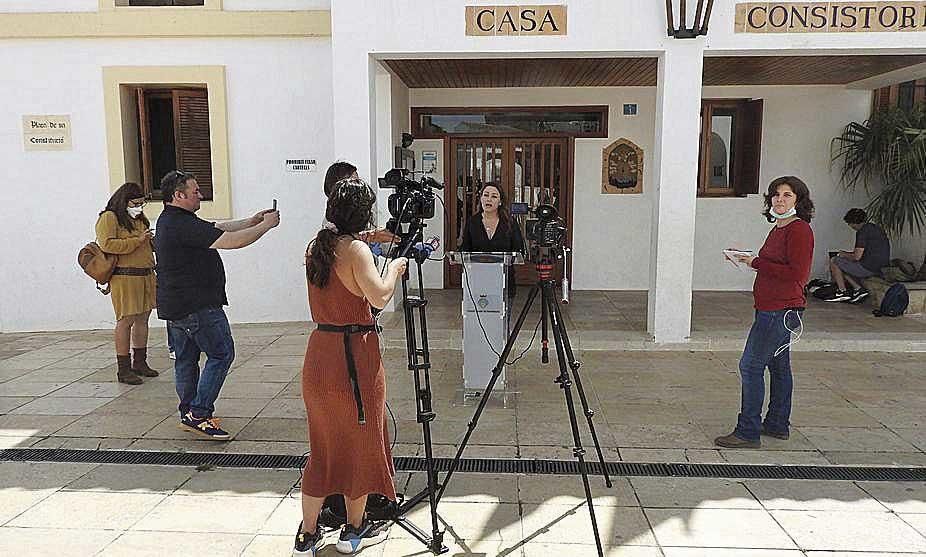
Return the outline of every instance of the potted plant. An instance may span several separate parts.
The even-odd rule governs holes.
[[[898,238],[906,231],[913,235],[920,235],[926,232],[926,105],[920,104],[911,109],[889,108],[876,111],[864,123],[852,122],[847,125],[842,134],[833,140],[831,146],[832,162],[842,164],[839,178],[842,186],[849,190],[862,186],[871,198],[866,210],[872,221],[881,226],[890,237]],[[926,254],[917,276],[917,280],[926,280]]]

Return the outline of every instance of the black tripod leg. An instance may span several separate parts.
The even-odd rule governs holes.
[[[605,480],[606,486],[610,489],[613,485],[606,468],[604,457],[593,421],[594,412],[590,408],[580,375],[578,370],[581,364],[575,357],[571,345],[566,328],[563,326],[561,332],[565,351],[576,386],[576,388],[597,454],[601,467],[601,472]],[[554,296],[551,303],[558,316],[558,321],[562,323],[560,308],[558,299]]]
[[[440,500],[452,476],[458,467],[461,457],[483,411],[505,364],[530,309],[540,289],[539,284],[532,287],[524,306],[516,322],[515,326],[509,335],[504,348],[495,367],[492,371],[492,375],[484,391],[472,418],[468,424],[466,433],[455,455],[447,474],[437,495],[437,501]]]
[[[571,380],[569,375],[564,344],[564,327],[556,308],[552,282],[546,281],[543,284],[543,291],[542,302],[548,305],[550,313],[551,327],[553,333],[560,373],[556,381],[560,386],[564,394],[574,441],[574,455],[576,456],[584,487],[597,549],[599,557],[603,557],[603,551],[598,528],[588,476],[587,466],[584,457],[585,451],[582,446],[574,403],[571,390]]]
[[[549,344],[548,333],[548,310],[546,304],[541,304],[542,337],[541,352],[541,363],[545,364],[549,364],[549,352],[548,348]]]

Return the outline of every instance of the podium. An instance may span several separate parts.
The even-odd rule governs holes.
[[[450,264],[463,265],[462,288],[463,346],[463,398],[480,395],[487,385],[508,337],[510,311],[508,295],[509,266],[524,264],[523,254],[516,252],[447,252]],[[507,391],[504,367],[499,378],[501,390]]]

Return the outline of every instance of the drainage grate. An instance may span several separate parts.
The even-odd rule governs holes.
[[[611,476],[621,476],[716,478],[747,479],[793,479],[861,481],[926,481],[926,467],[872,467],[726,464],[662,463],[609,462],[604,465]],[[181,466],[208,466],[233,468],[284,469],[298,469],[304,466],[305,457],[289,455],[234,454],[220,453],[187,453],[111,450],[39,449],[0,449],[0,461],[25,462],[56,462]],[[499,474],[560,475],[579,475],[578,462],[569,460],[513,459],[498,459],[474,458],[460,460],[459,472]],[[424,457],[395,457],[395,470],[411,472],[426,470],[426,463]],[[438,471],[445,472],[450,469],[452,458],[436,458],[435,463]],[[600,474],[601,466],[599,462],[587,462],[589,475]]]

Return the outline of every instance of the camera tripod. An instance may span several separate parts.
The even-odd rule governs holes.
[[[421,493],[397,506],[388,520],[400,526],[426,546],[435,556],[449,551],[443,543],[443,532],[439,529],[437,516],[438,490],[437,473],[434,459],[430,423],[437,417],[433,410],[429,371],[431,366],[428,342],[426,312],[428,301],[424,296],[422,265],[428,257],[428,253],[422,250],[409,251],[415,243],[422,240],[424,223],[413,222],[402,244],[395,249],[393,255],[407,256],[417,264],[417,295],[409,295],[409,271],[407,267],[402,279],[402,301],[405,323],[408,370],[413,372],[416,403],[416,421],[421,424],[425,451],[427,486]],[[424,500],[428,500],[430,510],[431,530],[430,535],[406,519],[405,515]],[[421,330],[416,332],[416,309]],[[397,232],[396,224],[393,231]]]
[[[440,500],[451,478],[458,467],[461,457],[493,390],[537,294],[541,292],[542,312],[542,362],[547,363],[547,327],[548,321],[553,334],[560,374],[553,380],[563,391],[574,443],[573,453],[577,460],[588,506],[598,554],[602,557],[603,553],[588,477],[588,468],[584,456],[586,452],[582,445],[572,389],[574,382],[597,454],[602,475],[608,488],[613,486],[606,468],[599,440],[592,420],[594,413],[589,406],[578,370],[581,365],[574,355],[560,311],[559,303],[555,295],[553,273],[554,265],[551,247],[536,247],[535,252],[538,262],[536,266],[538,281],[532,288],[511,332],[470,422],[466,433],[459,447],[435,499]]]

